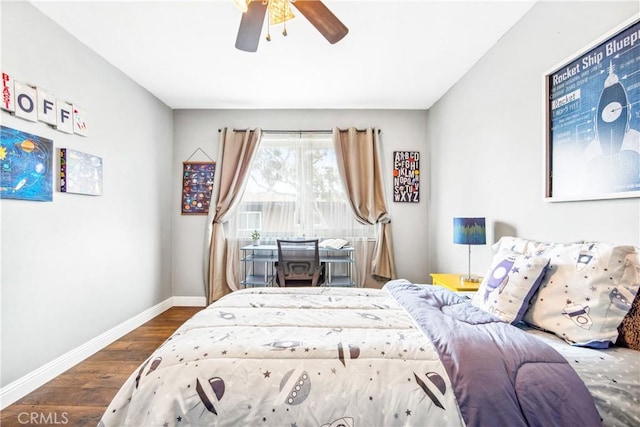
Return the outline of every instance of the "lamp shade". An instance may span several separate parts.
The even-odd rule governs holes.
[[[482,245],[486,244],[486,237],[485,218],[453,218],[453,235],[454,243],[458,244],[475,245]]]

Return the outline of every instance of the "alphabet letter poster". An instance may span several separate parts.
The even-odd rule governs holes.
[[[393,200],[396,202],[419,202],[420,172],[420,156],[419,152],[413,151],[394,151],[393,156],[394,156],[393,165],[394,163],[393,176]]]

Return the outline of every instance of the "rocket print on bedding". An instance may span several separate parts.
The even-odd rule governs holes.
[[[357,289],[301,288],[278,295],[278,289],[271,290],[267,305],[259,290],[235,292],[201,312],[184,325],[133,374],[111,404],[101,422],[101,426],[144,425],[175,426],[187,425],[342,426],[384,425],[389,426],[419,425],[427,419],[438,425],[463,425],[447,374],[430,344],[400,306],[387,295]]]

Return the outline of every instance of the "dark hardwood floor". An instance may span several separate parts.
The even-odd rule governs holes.
[[[203,307],[173,307],[103,349],[3,410],[0,415],[0,427],[26,426],[96,426],[113,397],[132,372],[187,319]]]

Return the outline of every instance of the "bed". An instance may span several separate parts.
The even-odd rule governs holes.
[[[237,291],[220,299],[188,320],[130,376],[107,409],[98,426],[320,426],[324,427],[389,426],[483,426],[493,425],[552,426],[640,425],[637,401],[640,391],[637,351],[626,349],[598,350],[573,347],[547,333],[528,327],[518,328],[473,305],[472,301],[442,288],[395,280],[378,289],[326,288],[260,288]],[[605,361],[610,371],[598,374]]]
[[[533,328],[521,322],[518,327],[535,336],[554,348],[568,361],[585,383],[594,399],[600,415],[603,419],[603,425],[621,427],[640,426],[640,352],[627,348],[616,346],[606,349],[594,349],[569,345],[563,340],[553,334]]]

